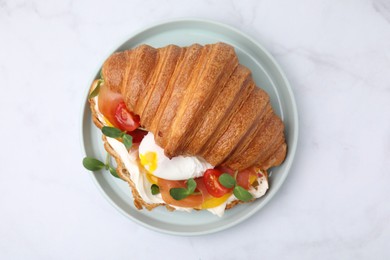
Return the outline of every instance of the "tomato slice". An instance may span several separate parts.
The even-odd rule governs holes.
[[[204,181],[204,177],[199,177],[201,178],[196,178],[195,180],[197,183],[197,187],[196,191],[198,191],[202,193],[203,197],[203,202],[201,208],[203,209],[207,209],[216,207],[220,205],[226,201],[232,193],[230,192],[218,198],[215,197],[210,194],[207,189]]]
[[[98,106],[100,111],[108,120],[112,125],[124,131],[128,131],[129,132],[133,131],[140,126],[140,120],[139,116],[133,114],[132,112],[128,111],[124,102],[121,94],[113,91],[109,87],[102,85],[99,92],[98,99]]]
[[[131,132],[129,132],[127,133],[133,137],[133,138],[132,142],[135,143],[140,143],[144,137],[149,132],[145,131],[138,129],[137,129]]]
[[[111,90],[106,86],[102,85],[98,97],[98,106],[100,111],[109,122],[110,124],[119,129],[126,132],[133,137],[133,143],[140,143],[144,136],[149,132],[137,129],[140,125],[140,120],[139,116],[134,114],[126,108],[125,104],[120,93],[115,92]]]
[[[165,203],[175,206],[192,208],[201,209],[201,206],[203,202],[203,195],[201,194],[191,195],[181,200],[176,200],[171,196],[169,192],[171,188],[178,188],[183,187],[185,189],[186,185],[185,181],[175,181],[158,178],[158,185],[160,189],[160,192]]]
[[[140,117],[129,111],[126,107],[125,103],[122,101],[123,102],[119,103],[117,107],[115,112],[115,116],[116,122],[121,130],[130,132],[135,130],[136,129],[140,126]]]
[[[229,189],[223,186],[219,181],[219,177],[223,172],[220,171],[216,169],[207,169],[203,177],[204,183],[209,194],[210,194],[214,197],[218,198],[223,196],[228,193],[233,189]]]

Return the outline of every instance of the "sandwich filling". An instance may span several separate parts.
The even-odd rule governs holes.
[[[121,140],[116,138],[106,137],[107,142],[120,158],[123,165],[130,174],[130,178],[143,201],[149,204],[166,204],[177,210],[188,211],[195,209],[205,209],[218,216],[223,215],[228,204],[241,200],[248,201],[263,196],[268,188],[267,174],[253,167],[240,172],[221,166],[213,166],[200,157],[194,156],[177,156],[169,158],[164,154],[164,150],[156,144],[154,134],[139,128],[129,132],[112,122],[114,118],[125,118],[132,114],[126,107],[119,109],[120,115],[108,115],[102,111],[99,96],[95,96],[93,101],[97,119],[104,126],[115,126],[133,136],[133,146],[128,150]],[[233,176],[234,183],[227,187],[223,186],[218,180],[221,174]],[[185,190],[191,190],[190,179],[195,186],[191,194],[185,194]],[[171,191],[177,191],[187,195],[182,198]],[[242,199],[240,192],[246,192],[250,194]],[[117,108],[112,110],[116,113],[123,102],[118,102]],[[152,190],[153,186],[158,188],[158,192]]]

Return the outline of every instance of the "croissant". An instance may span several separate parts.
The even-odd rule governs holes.
[[[239,170],[254,166],[264,170],[282,163],[286,155],[287,147],[284,136],[284,126],[281,120],[273,111],[268,94],[254,83],[249,69],[240,64],[233,47],[224,43],[203,45],[195,44],[185,48],[172,45],[157,49],[147,45],[141,45],[131,50],[115,53],[107,59],[102,68],[102,75],[106,86],[113,91],[121,94],[128,109],[139,115],[142,127],[154,134],[156,143],[164,149],[165,155],[171,158],[179,155],[200,156],[212,165],[220,165]]]

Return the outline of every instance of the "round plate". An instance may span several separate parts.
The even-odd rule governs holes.
[[[271,169],[270,188],[265,196],[250,203],[239,205],[225,212],[224,216],[220,218],[207,211],[194,211],[190,213],[176,211],[171,213],[163,207],[159,207],[151,211],[145,210],[138,210],[134,207],[131,193],[128,184],[111,176],[108,172],[96,172],[91,176],[99,189],[113,206],[123,214],[138,223],[153,230],[176,235],[198,235],[212,233],[229,228],[241,222],[259,211],[276,193],[286,178],[292,163],[296,149],[298,136],[298,119],[296,105],[290,85],[280,68],[268,52],[254,40],[234,28],[215,22],[200,20],[179,20],[156,25],[140,32],[131,37],[114,51],[120,51],[135,47],[141,44],[148,44],[154,47],[161,47],[171,44],[186,46],[196,43],[203,44],[221,42],[225,42],[235,47],[240,63],[251,69],[255,83],[269,93],[274,110],[282,119],[285,125],[285,131],[288,148],[287,158],[281,166]],[[93,125],[91,118],[91,113],[87,101],[82,110],[82,139],[85,155],[104,160],[106,153],[101,142],[101,133],[98,128]],[[85,100],[87,100],[89,86],[85,86]],[[98,77],[98,71],[91,81]]]

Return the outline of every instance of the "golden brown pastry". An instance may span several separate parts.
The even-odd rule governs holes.
[[[168,158],[180,155],[203,157],[209,164],[226,166],[236,170],[242,170],[251,166],[256,166],[263,170],[280,164],[286,156],[286,145],[284,137],[284,125],[278,116],[274,114],[267,92],[256,86],[248,69],[240,64],[233,47],[224,43],[217,43],[203,46],[196,44],[183,48],[173,45],[156,49],[145,44],[134,49],[113,54],[103,65],[102,74],[105,86],[122,95],[128,109],[139,116],[142,127],[154,134],[156,143],[163,149]]]

